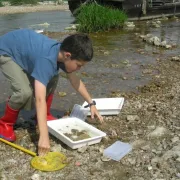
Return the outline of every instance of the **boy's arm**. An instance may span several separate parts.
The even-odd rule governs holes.
[[[92,99],[87,91],[87,90],[84,84],[77,75],[73,72],[74,73],[69,73],[67,74],[71,84],[74,88],[74,89],[80,93],[82,95],[86,102],[91,103],[92,103]]]
[[[39,132],[41,134],[39,134],[38,151],[38,155],[42,156],[49,152],[50,147],[49,138],[47,123],[46,117],[47,113],[46,96],[46,88],[42,83],[37,80],[35,80],[35,92],[36,106],[37,116]]]
[[[89,103],[89,104],[92,103],[92,99],[87,90],[84,84],[77,75],[73,72],[74,73],[69,73],[67,74],[71,84],[74,88],[76,90],[80,93],[85,100],[85,101]],[[102,117],[99,113],[96,108],[96,106],[92,106],[90,107],[91,111],[91,118],[94,118],[94,115],[96,115],[102,123],[103,119]]]

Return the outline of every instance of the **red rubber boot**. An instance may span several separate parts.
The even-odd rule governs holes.
[[[16,139],[15,132],[14,134],[13,126],[15,123],[18,117],[19,111],[20,110],[15,110],[11,108],[8,104],[7,102],[4,116],[0,118],[0,138],[6,139],[7,140],[11,142],[15,141]]]
[[[57,118],[53,116],[50,112],[50,108],[52,104],[53,98],[53,94],[51,94],[47,97],[46,101],[47,105],[47,121],[49,121],[57,119]]]

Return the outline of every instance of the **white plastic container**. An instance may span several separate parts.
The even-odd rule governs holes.
[[[105,156],[116,161],[119,161],[127,154],[132,150],[132,146],[130,144],[119,141],[116,141],[116,142],[104,150],[104,154],[103,152],[104,156]]]
[[[116,115],[120,113],[120,109],[121,110],[124,103],[124,98],[100,98],[98,99],[93,99],[96,103],[96,107],[101,115]],[[82,106],[84,109],[84,110],[88,110],[88,115],[90,115],[90,108],[88,107],[89,108],[84,108],[87,104],[87,102],[84,102]]]
[[[90,145],[98,143],[101,141],[102,137],[106,136],[107,135],[103,132],[83,121],[82,120],[75,117],[67,117],[69,118],[64,118],[47,122],[48,125],[48,129],[50,133],[60,140],[73,149],[75,149],[88,145]],[[91,138],[84,139],[82,140],[74,141],[64,134],[67,133],[71,133],[72,128],[80,131],[85,130],[90,137]]]

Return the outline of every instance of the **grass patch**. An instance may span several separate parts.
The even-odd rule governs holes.
[[[110,7],[101,6],[95,3],[90,3],[92,4],[83,5],[82,4],[78,10],[78,13],[76,18],[79,25],[77,29],[80,32],[87,32],[85,33],[93,32],[106,31],[112,29],[118,29],[122,27],[123,23],[127,20],[127,16],[125,12],[118,10],[120,9],[114,9]]]
[[[26,4],[36,5],[38,1],[39,0],[9,0],[9,1],[11,5],[16,6]]]

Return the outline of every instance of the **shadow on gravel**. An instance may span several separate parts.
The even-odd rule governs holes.
[[[25,129],[26,129],[33,144],[37,144],[38,140],[38,137],[37,132],[38,134],[37,127],[37,121],[34,119],[33,118],[35,114],[35,110],[28,111],[22,110],[19,115],[16,124],[14,126],[14,130]],[[52,109],[51,112],[53,115],[53,116],[57,117],[57,119],[62,117],[63,115],[64,117],[65,112],[57,110],[58,109]],[[4,114],[5,106],[5,102],[1,103],[0,104],[0,116],[1,118]],[[21,134],[18,134],[17,139],[17,141],[21,139],[25,135]],[[57,139],[53,137],[55,141],[59,141]]]

